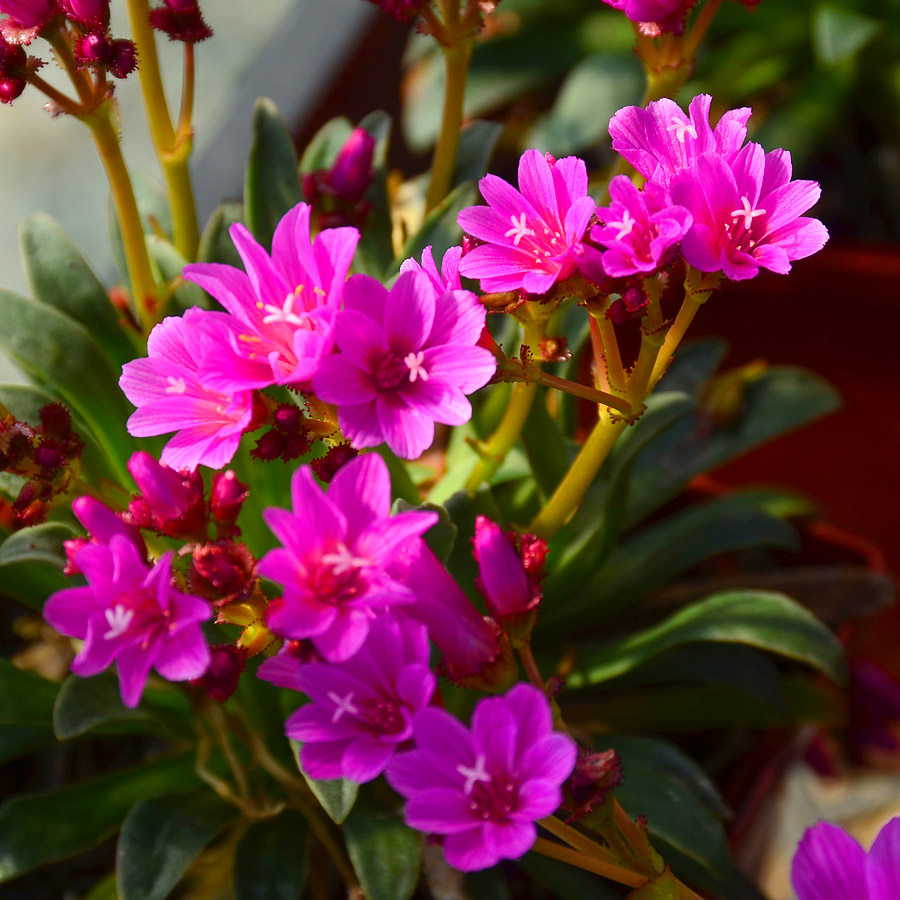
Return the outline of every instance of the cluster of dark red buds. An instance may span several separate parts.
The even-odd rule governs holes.
[[[324,483],[330,483],[337,471],[344,465],[360,453],[348,443],[344,442],[333,446],[321,457],[311,460],[310,465],[317,478]]]
[[[370,0],[368,1],[376,4],[382,11],[391,16],[400,22],[405,23],[412,21],[418,14],[420,9],[423,5],[424,0]]]
[[[29,58],[22,47],[8,42],[0,35],[0,102],[10,103],[22,94],[25,88],[30,67],[33,71],[42,64],[34,58]]]
[[[280,458],[286,462],[298,458],[307,453],[318,436],[311,433],[307,428],[307,420],[303,413],[295,404],[280,404],[272,411],[267,423],[274,427],[261,435],[251,453],[253,457],[262,461],[271,461]]]
[[[89,30],[75,39],[73,50],[79,67],[107,71],[117,78],[124,78],[136,69],[138,64],[137,51],[133,41],[126,39],[112,39],[106,30]]]
[[[63,404],[56,402],[45,405],[40,411],[40,425],[35,428],[8,414],[0,423],[0,469],[27,479],[11,506],[3,509],[3,523],[6,527],[19,528],[37,524],[45,520],[54,498],[66,492],[73,476],[74,465],[82,453],[83,443],[73,430],[71,416]]]
[[[571,814],[565,823],[570,824],[588,815],[603,803],[610,791],[621,784],[623,777],[620,759],[614,750],[595,752],[580,748],[575,769],[569,781],[563,786],[564,800],[563,806]]]
[[[372,164],[376,140],[362,128],[357,127],[342,148],[331,168],[305,173],[301,179],[305,198],[312,208],[317,228],[321,229],[351,225],[361,228],[373,206],[364,196],[373,178]]]
[[[153,28],[166,34],[170,40],[193,44],[207,39],[213,35],[212,29],[205,23],[197,0],[163,0],[163,6],[153,8],[149,13],[150,23]]]
[[[247,656],[246,650],[232,644],[210,646],[211,659],[208,669],[200,678],[191,680],[190,684],[195,687],[202,688],[210,699],[219,702],[224,702],[236,691],[241,673],[243,672]]]

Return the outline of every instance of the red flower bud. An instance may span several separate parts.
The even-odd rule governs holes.
[[[342,443],[331,447],[325,455],[317,459],[311,460],[310,464],[317,478],[324,483],[329,483],[339,469],[345,464],[358,455],[358,451],[353,448],[347,443]]]
[[[168,35],[169,39],[189,43],[196,43],[211,37],[213,33],[203,19],[197,0],[164,0],[164,5],[153,9],[149,12],[150,23],[152,27]]]
[[[350,202],[356,202],[361,199],[372,180],[372,162],[376,140],[362,128],[357,127],[342,148],[327,176],[329,185],[340,199]]]
[[[211,646],[210,650],[211,658],[209,666],[203,676],[190,682],[192,685],[203,688],[209,698],[219,702],[224,702],[236,691],[240,676],[244,669],[247,654],[240,648],[231,644]]]

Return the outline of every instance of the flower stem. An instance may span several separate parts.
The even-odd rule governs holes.
[[[698,16],[685,39],[682,50],[683,59],[693,60],[701,42],[720,7],[722,0],[708,0]]]
[[[525,643],[518,647],[518,651],[520,659],[530,682],[542,692],[546,692],[547,685],[539,669],[538,665],[531,648],[530,643]]]
[[[568,844],[573,848],[585,854],[605,861],[613,865],[617,864],[616,858],[606,850],[589,838],[553,816],[537,821],[539,825],[561,840]]]
[[[106,100],[90,115],[83,119],[90,128],[107,175],[121,232],[134,304],[144,332],[148,333],[155,322],[156,288],[150,265],[141,221],[131,181],[122,154],[118,131],[113,120],[114,111],[111,100]]]
[[[600,390],[593,389],[585,385],[540,370],[535,373],[535,379],[538,383],[599,404],[603,404],[617,410],[627,416],[631,415],[634,411],[630,403],[622,397]]]
[[[425,209],[426,214],[436,207],[450,191],[456,165],[463,114],[463,107],[468,70],[474,43],[472,36],[467,36],[448,46],[441,45],[445,61],[446,82],[441,130],[433,157],[429,184],[426,196]],[[447,5],[452,8],[452,3]]]
[[[538,837],[532,849],[544,855],[610,879],[618,883],[633,887],[640,887],[649,881],[647,877],[630,871],[622,867],[555,843],[544,838]]]
[[[591,328],[596,330],[597,339],[605,359],[607,378],[612,390],[624,390],[626,379],[613,323],[606,316],[604,312],[596,313],[590,311]]]
[[[199,240],[199,230],[192,183],[188,167],[188,161],[192,148],[192,131],[190,120],[193,104],[193,89],[194,77],[193,48],[185,51],[184,80],[181,116],[177,133],[173,127],[162,81],[154,33],[149,23],[147,0],[127,0],[133,38],[141,61],[138,71],[151,135],[166,184],[167,194],[173,217],[175,245],[183,257],[189,261],[194,260]]]

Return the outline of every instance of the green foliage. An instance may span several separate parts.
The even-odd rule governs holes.
[[[165,900],[188,868],[204,847],[226,828],[236,815],[235,809],[208,790],[180,794],[168,794],[139,802],[131,810],[122,825],[116,853],[117,883],[120,900]]]
[[[202,233],[198,250],[198,261],[206,263],[211,262],[230,265],[242,269],[243,263],[228,232],[229,227],[236,222],[243,222],[243,205],[235,202],[226,202],[219,205],[212,213]]]
[[[250,827],[239,843],[235,855],[234,887],[237,900],[297,900],[301,895],[306,882],[308,865],[308,826],[303,816],[295,810],[287,809],[274,818],[257,822]]]
[[[310,779],[303,771],[300,762],[300,744],[292,739],[291,744],[294,750],[297,766],[306,782],[328,815],[335,823],[340,824],[346,820],[356,802],[359,791],[359,784],[345,779],[323,780]]]
[[[405,825],[400,816],[364,810],[358,805],[343,824],[342,828],[347,844],[347,849],[367,900],[410,900],[418,881],[422,836]]]
[[[156,178],[144,170],[130,170],[129,172],[144,234],[161,236],[171,241],[174,235],[173,221],[164,188]],[[108,213],[110,232],[110,240],[119,272],[125,280],[128,271],[125,257],[124,246],[111,196],[108,205]]]

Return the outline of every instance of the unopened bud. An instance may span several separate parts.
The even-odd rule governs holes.
[[[111,43],[111,59],[109,65],[109,70],[115,77],[123,79],[137,68],[138,60],[136,46],[132,41],[125,39],[117,39]]]
[[[571,778],[564,786],[564,806],[571,814],[567,825],[587,815],[603,802],[609,791],[619,786],[622,781],[622,769],[620,759],[614,750],[595,752],[580,749],[575,768]]]
[[[404,23],[412,21],[416,16],[424,0],[368,0],[379,7],[382,11],[396,19],[398,21]]]
[[[213,516],[220,524],[233,525],[239,514],[243,503],[248,495],[247,485],[238,480],[233,471],[229,470],[223,472],[217,472],[212,476],[210,496],[210,510]]]
[[[331,447],[325,455],[309,462],[317,478],[324,483],[330,483],[337,471],[345,464],[358,455],[358,451],[353,448],[347,443],[342,443]]]
[[[334,164],[328,174],[328,183],[338,197],[349,202],[359,202],[372,180],[372,162],[376,140],[362,128],[357,127],[342,148]]]
[[[167,35],[169,39],[189,43],[196,43],[211,37],[213,33],[203,19],[197,0],[164,0],[164,5],[150,10],[149,16],[151,26]]]
[[[219,702],[224,702],[236,691],[240,676],[244,669],[247,655],[243,648],[230,644],[210,646],[210,664],[204,675],[191,681],[192,685],[203,688],[209,698]]]
[[[59,0],[67,16],[81,23],[96,26],[105,26],[109,21],[109,0]]]

